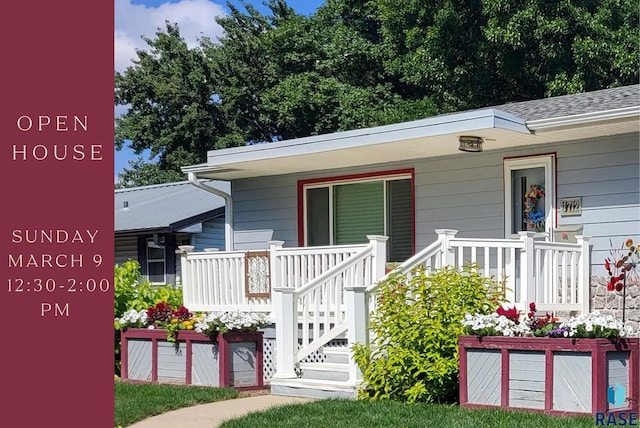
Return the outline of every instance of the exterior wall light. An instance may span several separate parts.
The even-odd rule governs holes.
[[[468,136],[459,136],[459,150],[467,152],[482,152],[483,150],[482,145],[484,140],[480,137]]]

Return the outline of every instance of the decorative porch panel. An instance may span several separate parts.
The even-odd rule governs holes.
[[[618,412],[638,412],[639,383],[639,369],[640,339],[635,338],[617,339],[587,339],[460,336],[459,340],[460,358],[460,404],[464,407],[499,407],[507,409],[527,409],[557,415],[584,415],[607,411]],[[489,404],[478,398],[478,391],[484,386],[484,376],[479,370],[490,373],[500,372],[500,397],[490,399],[495,404]],[[481,350],[500,353],[501,359],[494,358],[492,366]]]

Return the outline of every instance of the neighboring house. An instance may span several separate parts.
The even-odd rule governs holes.
[[[115,263],[122,263],[129,259],[138,261],[141,268],[141,275],[153,284],[164,284],[181,285],[180,260],[176,253],[178,247],[184,245],[193,246],[195,251],[210,248],[225,249],[225,203],[223,198],[197,188],[187,181],[115,190],[114,216],[115,226]],[[227,182],[208,183],[218,190],[229,191],[229,186]]]
[[[483,273],[503,280],[508,299],[523,309],[534,300],[540,309],[565,313],[607,309],[620,316],[620,298],[606,291],[603,265],[612,245],[620,247],[627,237],[640,242],[640,84],[579,94],[513,103],[432,117],[415,121],[257,145],[209,151],[207,163],[182,168],[194,185],[204,180],[228,181],[232,186],[226,213],[228,250],[270,250],[265,253],[234,252],[187,255],[184,260],[190,278],[184,285],[186,306],[195,310],[245,309],[273,311],[275,318],[275,375],[271,379],[272,393],[314,396],[353,395],[361,376],[351,360],[341,367],[332,363],[336,353],[349,354],[347,346],[339,351],[325,348],[339,338],[351,343],[366,341],[368,324],[367,301],[375,309],[371,293],[391,263],[405,262],[400,268],[406,270],[418,263],[431,267],[475,261],[483,267]],[[627,300],[627,320],[640,321],[640,299],[637,292]],[[307,377],[330,371],[334,377]]]

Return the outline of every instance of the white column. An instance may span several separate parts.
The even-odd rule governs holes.
[[[347,335],[349,346],[358,343],[368,345],[369,314],[367,300],[366,286],[359,285],[357,286],[350,286],[344,287],[345,295],[346,313],[348,330]],[[362,380],[362,375],[358,367],[353,358],[353,351],[349,351],[349,383],[354,384],[359,384]]]
[[[297,350],[297,314],[295,288],[279,287],[272,290],[273,308],[275,315],[276,323],[275,327],[276,331],[276,372],[273,378],[282,379],[287,379],[296,378],[294,357]]]
[[[536,289],[535,284],[536,284],[534,260],[534,238],[535,232],[529,231],[518,231],[520,238],[524,243],[524,247],[520,252],[520,294],[520,302],[514,302],[517,303],[523,303],[525,310],[528,308],[528,304],[536,300],[535,293]]]
[[[455,266],[455,255],[452,248],[450,246],[450,240],[456,236],[458,230],[448,229],[436,229],[435,231],[441,244],[441,259],[440,261],[441,265],[437,267],[440,268],[446,266]]]
[[[576,235],[577,242],[581,247],[581,252],[579,260],[578,285],[578,301],[580,304],[582,313],[586,313],[590,312],[590,303],[591,299],[590,292],[590,242],[591,236]]]

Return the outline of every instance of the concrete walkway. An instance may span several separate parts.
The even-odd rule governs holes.
[[[145,419],[127,427],[130,428],[213,428],[217,427],[226,420],[242,416],[252,412],[264,410],[275,406],[308,402],[312,399],[265,394],[216,402],[193,406],[172,411]]]

